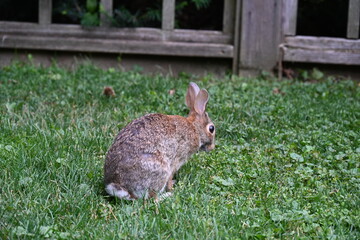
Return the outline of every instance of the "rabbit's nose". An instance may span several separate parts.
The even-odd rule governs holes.
[[[208,152],[214,149],[215,148],[215,144],[213,143],[205,146],[205,151]]]

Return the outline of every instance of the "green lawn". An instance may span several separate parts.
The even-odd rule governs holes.
[[[145,76],[136,71],[130,72],[120,72],[114,69],[102,70],[90,65],[69,71],[56,67],[38,68],[28,64],[15,63],[0,70],[0,239],[34,238],[43,239],[321,239],[360,239],[360,87],[358,83],[344,80],[339,82],[328,78],[315,83],[297,80],[279,82],[270,78],[255,79],[231,78],[218,79],[211,77],[196,78],[185,74],[177,78],[158,76]],[[195,154],[178,173],[173,196],[159,203],[138,201],[132,202],[116,200],[106,195],[102,183],[104,157],[117,132],[131,120],[144,114],[154,112],[183,115],[187,114],[184,97],[189,81],[196,81],[200,86],[208,89],[210,96],[208,111],[217,128],[217,147],[213,152]],[[109,85],[115,89],[116,97],[108,98],[102,95],[103,87]],[[169,94],[170,89],[175,89],[175,94]]]

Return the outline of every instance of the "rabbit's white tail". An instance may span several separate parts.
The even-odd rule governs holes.
[[[118,197],[120,199],[131,200],[135,200],[135,199],[129,192],[118,185],[113,183],[111,183],[107,185],[105,189],[108,194],[112,196]]]

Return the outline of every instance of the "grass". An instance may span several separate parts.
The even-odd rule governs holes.
[[[82,66],[71,72],[54,66],[49,68],[36,67],[30,64],[15,63],[0,70],[0,239],[9,239],[192,239],[360,239],[360,86],[355,82],[345,80],[338,82],[330,78],[313,83],[297,80],[280,82],[270,79],[217,78],[211,77],[195,78],[184,74],[177,78],[158,76],[145,76],[136,71],[122,72],[112,69],[102,70],[90,65]],[[146,203],[121,201],[106,196],[102,184],[104,156],[118,130],[133,119],[149,112],[186,115],[187,111],[184,101],[185,92],[189,81],[195,81],[209,90],[210,96],[208,111],[217,127],[217,148],[209,153],[201,153],[194,155],[178,174],[173,196],[156,205],[152,200]],[[113,99],[101,95],[103,86],[112,85],[117,95]],[[175,95],[169,94],[169,89],[175,89]]]

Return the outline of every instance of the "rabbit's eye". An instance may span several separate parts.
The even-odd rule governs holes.
[[[210,133],[214,133],[215,129],[214,125],[210,125],[209,124],[208,129]]]

